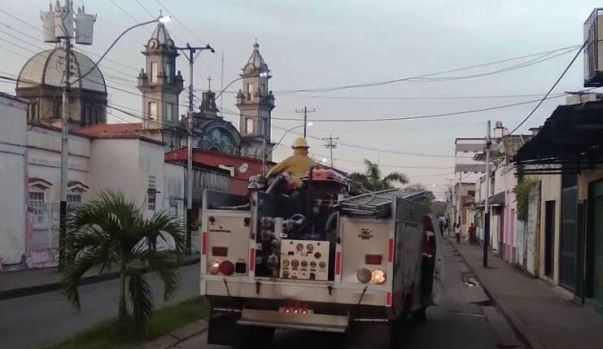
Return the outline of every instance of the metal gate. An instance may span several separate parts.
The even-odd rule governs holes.
[[[587,268],[592,270],[592,279],[591,283],[592,287],[592,300],[600,306],[603,307],[603,182],[592,183],[590,192],[592,196],[591,200],[592,206],[591,216],[592,230],[589,235],[592,242],[592,261],[591,268]]]
[[[560,246],[559,257],[559,284],[564,287],[573,291],[576,285],[576,264],[577,242],[577,178],[575,174],[571,175],[563,174],[562,179],[561,212]]]

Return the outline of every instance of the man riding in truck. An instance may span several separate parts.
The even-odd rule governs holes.
[[[312,168],[318,164],[308,156],[308,151],[309,147],[306,141],[303,137],[298,137],[294,142],[292,146],[293,154],[272,167],[268,172],[267,177],[275,177],[282,173],[289,172],[289,183],[293,185],[295,188],[299,188],[303,185],[302,178]]]

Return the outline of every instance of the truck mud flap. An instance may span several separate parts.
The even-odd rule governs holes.
[[[280,328],[304,330],[328,332],[343,333],[347,330],[349,323],[349,317],[344,315],[310,314],[287,314],[277,311],[269,310],[243,309],[240,318],[237,322],[240,325],[254,326],[276,328]]]
[[[208,325],[208,344],[230,345],[234,345],[237,337],[238,331],[237,321],[240,317],[240,312],[230,312],[218,311],[211,309]]]
[[[237,323],[241,316],[240,311],[224,311],[212,309],[210,316],[208,327],[208,344],[224,345],[233,346],[237,348],[248,348],[252,349],[263,348],[271,348],[274,334],[274,328],[250,326],[244,326]]]

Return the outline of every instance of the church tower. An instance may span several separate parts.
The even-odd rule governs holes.
[[[183,88],[183,80],[179,70],[176,74],[175,63],[178,53],[174,43],[163,23],[158,23],[146,45],[143,54],[146,58],[146,67],[142,69],[138,77],[138,88],[142,93],[143,129],[144,134],[154,139],[164,142],[167,149],[179,147],[180,137],[177,131],[179,124],[178,111],[179,95]]]
[[[274,97],[272,93],[268,88],[268,83],[271,76],[268,67],[259,51],[259,44],[256,42],[253,46],[253,51],[247,63],[244,67],[241,75],[242,81],[242,86],[237,95],[237,106],[240,111],[240,120],[239,127],[242,139],[241,155],[258,158],[262,158],[262,149],[265,140],[265,150],[268,155],[267,159],[270,160],[273,146],[271,142],[271,112],[274,107]]]

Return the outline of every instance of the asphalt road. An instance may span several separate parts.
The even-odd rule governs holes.
[[[62,340],[103,320],[116,316],[117,310],[117,279],[84,286],[80,288],[80,296],[82,308],[79,312],[66,302],[65,298],[59,291],[0,301],[0,349],[40,348]],[[181,286],[177,293],[168,303],[171,303],[190,298],[199,294],[199,264],[181,267]],[[154,291],[157,306],[161,305],[163,289],[156,275],[150,275],[150,281]]]
[[[428,349],[432,348],[459,349],[478,348],[482,349],[511,348],[520,348],[519,343],[509,325],[490,303],[488,298],[479,285],[473,278],[472,274],[460,256],[449,245],[445,245],[444,255],[445,263],[444,278],[436,283],[437,291],[437,305],[428,310],[426,322],[418,324],[409,324],[401,328],[401,339],[400,348],[415,348]],[[314,332],[278,330],[275,337],[275,347],[290,349],[316,347],[327,347],[331,348],[346,347],[344,338],[340,335],[329,334]],[[192,349],[207,348],[216,349],[229,347],[210,345],[206,344],[206,334],[205,332],[179,344],[178,349]]]

